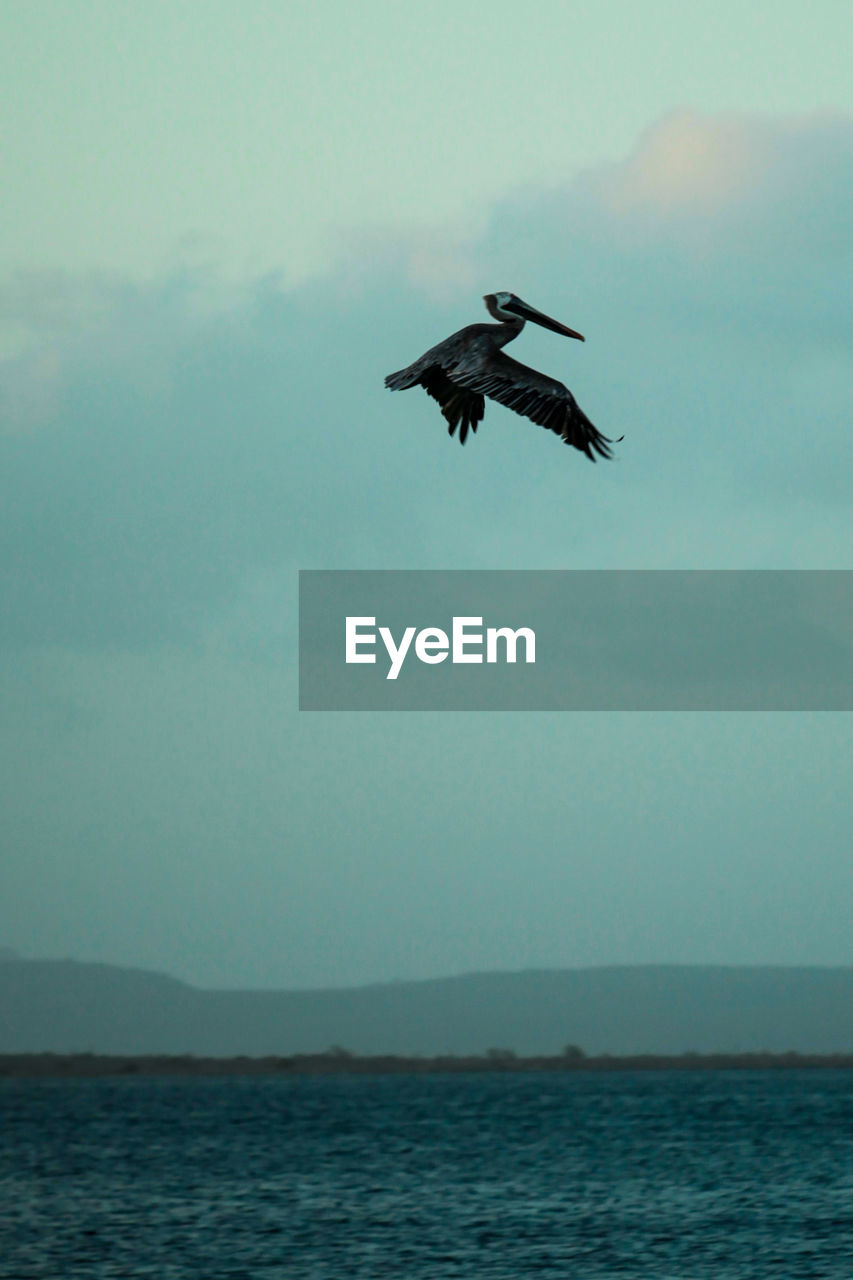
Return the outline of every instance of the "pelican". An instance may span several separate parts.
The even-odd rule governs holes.
[[[597,454],[610,459],[612,440],[600,433],[581,410],[571,392],[563,384],[510,358],[500,350],[520,334],[527,319],[558,334],[584,341],[581,334],[536,310],[510,291],[484,295],[483,301],[497,325],[484,323],[467,326],[435,346],[408,367],[386,377],[385,386],[394,391],[421,385],[439,404],[451,437],[459,426],[459,441],[464,444],[470,430],[475,432],[484,415],[484,395],[558,434],[564,442],[582,451],[593,463]]]

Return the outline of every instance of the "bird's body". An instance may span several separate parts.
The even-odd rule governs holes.
[[[440,404],[451,437],[459,427],[459,440],[464,444],[469,431],[475,431],[484,414],[485,395],[558,434],[565,443],[573,445],[595,462],[595,453],[609,459],[611,440],[601,434],[583,413],[570,391],[561,383],[506,356],[501,349],[519,335],[527,319],[559,333],[584,341],[580,334],[543,315],[509,292],[485,295],[486,307],[499,324],[471,324],[430,349],[410,366],[386,377],[385,386],[395,391],[420,385]]]

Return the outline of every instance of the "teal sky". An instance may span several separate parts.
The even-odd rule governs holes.
[[[202,9],[155,0],[117,5],[110,0],[4,0],[0,52],[4,190],[15,193],[5,206],[0,267],[103,269],[147,277],[195,253],[238,276],[274,268],[296,279],[352,251],[353,235],[371,238],[403,226],[429,228],[441,234],[482,225],[493,202],[526,185],[556,185],[581,167],[623,161],[646,128],[673,108],[786,115],[853,108],[849,69],[850,9],[846,1],[652,0],[630,5],[622,0],[538,0],[532,4],[438,0],[421,13],[398,0],[301,4],[278,0],[207,0]]]
[[[488,969],[653,961],[849,964],[851,717],[844,715],[299,715],[296,710],[296,572],[300,568],[853,568],[850,360],[853,174],[849,4],[435,4],[420,12],[405,4],[57,3],[0,6],[3,219],[0,228],[0,699],[1,942],[24,953],[138,964],[211,985],[327,985]],[[512,354],[566,381],[601,430],[625,437],[616,461],[596,466],[495,404],[465,450],[448,440],[435,405],[419,392],[389,396],[381,379],[460,326],[484,318],[480,294],[510,288],[588,336],[584,347],[527,329]]]

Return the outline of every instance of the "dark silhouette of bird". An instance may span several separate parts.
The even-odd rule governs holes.
[[[509,291],[484,295],[485,307],[499,324],[480,323],[467,326],[431,349],[409,366],[386,377],[384,386],[395,391],[421,385],[440,406],[452,437],[458,427],[461,444],[483,419],[486,396],[556,433],[564,442],[582,451],[593,462],[597,455],[610,459],[612,440],[597,430],[580,408],[571,392],[561,383],[505,355],[501,349],[518,336],[528,320],[554,332],[583,341],[583,335],[541,313]]]

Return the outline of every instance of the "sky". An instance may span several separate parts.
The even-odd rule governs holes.
[[[7,0],[0,8],[0,179],[6,195],[0,235],[0,875],[0,942],[25,954],[156,968],[208,987],[318,987],[492,970],[623,963],[850,964],[851,716],[840,713],[299,713],[296,706],[298,569],[853,569],[853,467],[850,445],[853,94],[848,61],[853,15],[844,0],[803,3],[435,3],[426,12],[401,3],[115,3]],[[598,466],[495,403],[464,450],[448,438],[436,405],[419,391],[389,395],[382,379],[464,324],[484,319],[481,294],[510,289],[587,336],[584,346],[528,326],[512,354],[566,382],[599,429],[625,440]]]

